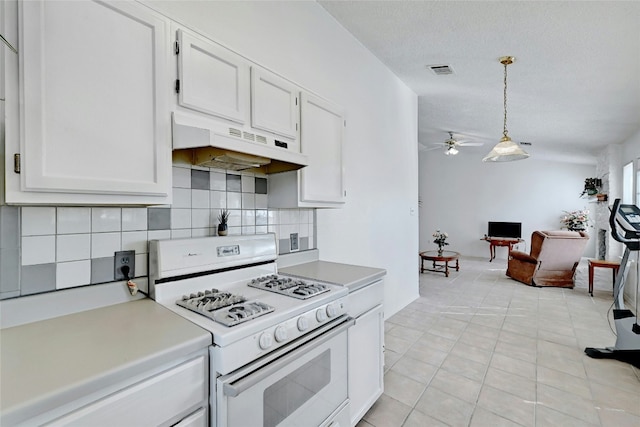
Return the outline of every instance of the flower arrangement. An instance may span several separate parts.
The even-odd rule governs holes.
[[[437,231],[433,233],[434,241],[432,241],[438,245],[438,254],[441,255],[443,251],[443,246],[448,245],[446,241],[447,237],[448,239],[448,235],[446,232],[442,232],[439,230],[435,230]]]
[[[578,210],[570,212],[564,210],[565,214],[561,219],[561,222],[568,230],[573,231],[583,231],[587,228],[589,219],[589,210]]]

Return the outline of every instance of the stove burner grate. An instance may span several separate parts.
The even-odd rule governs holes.
[[[257,301],[253,301],[242,304],[235,305],[221,311],[214,313],[214,320],[227,326],[234,326],[254,318],[271,312],[275,310],[274,308],[266,304]]]
[[[193,293],[189,296],[185,295],[176,304],[207,317],[217,322],[227,326],[233,326],[247,321],[275,310],[274,308],[268,305],[257,301],[247,302],[246,298],[242,296],[232,294],[228,292],[221,292],[216,289],[211,289],[203,292]]]
[[[315,296],[321,293],[330,291],[329,287],[323,284],[315,283],[309,283],[303,280],[275,275],[269,275],[253,279],[248,284],[248,286],[281,294],[300,299],[307,299]]]

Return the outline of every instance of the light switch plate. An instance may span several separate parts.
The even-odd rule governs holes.
[[[295,251],[299,250],[299,244],[298,233],[291,233],[290,236],[290,249],[291,251]]]

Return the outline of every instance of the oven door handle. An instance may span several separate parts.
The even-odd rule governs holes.
[[[225,382],[223,385],[223,391],[226,396],[232,397],[236,397],[246,390],[263,380],[298,358],[301,346],[286,354],[262,368],[258,373],[251,374],[233,382]],[[310,346],[304,346],[304,351],[307,352],[316,348],[322,345],[329,340],[342,333],[355,324],[355,319],[348,317],[343,323],[328,330],[321,329],[317,330],[313,337],[308,338],[311,340],[317,336],[318,338],[311,343]]]

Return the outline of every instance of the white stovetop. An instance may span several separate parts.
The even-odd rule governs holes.
[[[189,279],[156,284],[156,301],[174,312],[211,332],[214,344],[221,347],[227,346],[246,337],[251,336],[270,327],[313,310],[329,302],[348,295],[346,289],[329,283],[330,291],[315,296],[305,300],[295,298],[247,286],[248,282],[254,278],[266,275],[276,274],[274,263],[244,269],[228,271]],[[218,323],[207,317],[175,304],[182,296],[207,290],[211,288],[243,296],[249,301],[258,301],[276,308],[273,312],[255,318],[232,327],[228,327]]]
[[[386,275],[386,270],[377,268],[323,261],[319,260],[277,269],[279,273],[307,279],[317,280],[323,282],[332,283],[347,287],[350,293],[375,281],[380,279]]]

